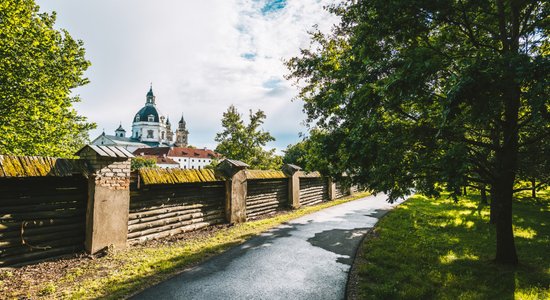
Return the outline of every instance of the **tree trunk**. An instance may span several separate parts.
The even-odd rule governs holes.
[[[514,239],[512,223],[512,206],[513,192],[518,160],[519,145],[518,122],[518,118],[521,92],[519,84],[515,80],[515,71],[510,61],[504,77],[505,85],[502,97],[504,108],[503,117],[501,125],[502,135],[501,146],[495,152],[496,179],[494,183],[495,199],[497,212],[496,220],[496,257],[495,261],[500,264],[515,265],[518,263],[518,259]],[[518,45],[514,44],[513,48]]]
[[[467,188],[465,185],[463,188],[463,195],[466,196],[467,194]]]
[[[481,198],[481,204],[483,205],[487,205],[488,203],[486,190],[486,186],[484,185],[482,185],[480,190]]]
[[[512,200],[513,194],[512,190],[513,184],[513,180],[511,185],[509,184],[509,180],[503,179],[496,189],[496,193],[495,197],[497,210],[496,220],[496,256],[495,260],[497,263],[511,265],[516,265],[518,261],[514,238],[512,222]]]
[[[535,179],[531,179],[532,194],[532,198],[535,199],[536,199],[536,181]]]
[[[496,197],[495,186],[493,183],[490,188],[490,194],[491,198],[490,207],[490,224],[496,224],[497,216],[498,215],[496,203],[497,203]]]

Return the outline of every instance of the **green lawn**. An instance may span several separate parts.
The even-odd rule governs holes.
[[[414,196],[381,220],[371,238],[367,240],[358,256],[356,268],[358,282],[356,286],[357,297],[361,299],[550,299],[550,191],[547,191],[536,201],[525,195],[518,196],[514,204],[514,232],[520,263],[516,268],[496,265],[493,261],[495,250],[495,231],[493,226],[489,224],[489,211],[487,207],[478,212],[479,195],[472,195],[461,198],[458,204],[447,198],[431,199],[421,196]]]

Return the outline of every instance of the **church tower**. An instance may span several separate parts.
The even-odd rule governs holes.
[[[186,128],[186,123],[182,114],[182,117],[178,124],[178,127],[176,131],[176,139],[175,146],[180,147],[186,147],[188,143],[188,136],[189,132]]]
[[[166,138],[169,143],[172,143],[173,141],[173,133],[171,129],[171,124],[169,120],[169,118],[167,118],[166,123]]]
[[[121,124],[120,124],[118,128],[115,131],[115,135],[116,137],[120,137],[125,138],[126,131],[123,128]]]
[[[152,85],[146,95],[146,103],[136,114],[132,123],[132,134],[131,138],[154,147],[168,145],[166,137],[167,132],[166,127],[165,119],[164,115],[160,112],[156,106],[156,98],[153,92]]]

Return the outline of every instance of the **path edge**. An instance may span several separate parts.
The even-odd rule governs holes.
[[[396,208],[408,200],[408,198],[403,201],[395,206],[390,210],[386,211],[383,215],[381,215],[375,225],[367,231],[367,233],[363,235],[359,245],[356,250],[351,267],[348,273],[344,295],[344,299],[349,300],[358,300],[357,290],[358,266],[358,261],[363,260],[367,260],[361,255],[368,241],[367,239],[376,238],[378,237],[376,230],[381,220],[384,218]]]

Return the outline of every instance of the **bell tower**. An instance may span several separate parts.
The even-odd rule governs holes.
[[[173,133],[171,128],[171,124],[169,120],[169,118],[167,118],[166,123],[166,138],[170,144],[173,140]]]
[[[178,128],[176,130],[176,137],[175,146],[180,147],[186,147],[188,144],[188,136],[189,132],[186,128],[186,123],[182,115],[181,119],[178,124]]]

